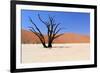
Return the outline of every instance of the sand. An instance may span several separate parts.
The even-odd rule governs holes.
[[[89,43],[79,43],[75,44],[74,42],[74,44],[70,43],[71,44],[53,44],[53,48],[43,48],[41,44],[22,44],[22,54],[21,52],[22,56],[21,59],[22,57],[22,63],[31,63],[38,62],[36,63],[41,62],[39,63],[44,62],[53,62],[68,61],[74,61],[85,60],[89,60],[90,58],[90,47]]]
[[[57,38],[52,42],[57,43],[61,43],[59,44],[64,43],[90,43],[90,36],[89,35],[85,35],[74,33],[68,32],[70,33],[65,33],[61,36]],[[33,44],[37,43],[40,44],[38,43],[42,43],[41,42],[37,36],[33,33],[29,31],[22,29],[21,36],[21,42],[24,44],[31,44],[35,43]],[[44,34],[45,42],[48,43],[48,37],[49,36],[45,35]]]

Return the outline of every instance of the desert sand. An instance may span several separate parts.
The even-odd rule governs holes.
[[[68,61],[74,61],[85,60],[89,60],[90,58],[90,47],[89,43],[71,43],[67,44],[53,44],[53,48],[43,48],[41,44],[22,44],[22,54],[21,52],[22,56],[22,63],[27,63],[42,62],[53,62]]]

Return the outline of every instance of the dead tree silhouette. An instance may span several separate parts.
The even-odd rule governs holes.
[[[43,20],[39,14],[38,13],[38,17],[41,22],[45,25],[47,29],[48,40],[48,44],[47,46],[45,40],[44,36],[40,30],[37,26],[33,21],[30,16],[29,18],[30,22],[34,25],[28,28],[31,28],[29,30],[35,34],[40,40],[44,48],[52,48],[52,44],[54,40],[55,39],[61,36],[62,34],[63,36],[63,33],[59,34],[59,33],[62,29],[63,28],[58,28],[60,24],[61,23],[56,23],[55,19],[53,18],[55,17],[49,16],[48,15],[48,20],[46,21]]]

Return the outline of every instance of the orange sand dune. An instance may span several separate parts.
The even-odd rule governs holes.
[[[21,39],[22,43],[25,43],[23,44],[28,43],[36,43],[40,42],[40,41],[36,35],[31,32],[26,30],[22,30],[21,33]]]
[[[83,35],[72,33],[64,33],[63,35],[53,41],[53,43],[89,43],[90,41],[90,37],[85,35]],[[21,33],[23,34],[21,35],[22,43],[26,44],[25,43],[27,44],[28,43],[40,43],[40,41],[38,37],[33,33],[29,31],[25,30],[22,29]],[[45,36],[45,39],[47,43],[47,36]]]
[[[65,34],[61,36],[54,40],[55,44],[56,42],[61,43],[89,43],[90,41],[90,40],[89,36],[77,34],[71,33],[65,33]]]

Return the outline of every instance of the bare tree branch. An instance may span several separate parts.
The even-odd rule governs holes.
[[[48,29],[48,22],[43,21],[38,13],[38,16],[41,22],[45,24]]]
[[[40,14],[38,14],[38,16],[41,22],[44,23],[47,28],[48,32],[47,33],[49,37],[50,31],[50,26],[49,22],[47,22],[43,21],[41,17],[40,18]]]
[[[31,22],[35,27],[41,35],[42,36],[43,36],[41,32],[34,22],[33,22],[31,18],[29,16],[29,18]]]
[[[59,28],[54,34],[55,34],[59,33],[62,29],[63,28]]]
[[[29,18],[31,22],[35,27],[37,29],[41,36],[44,40],[45,43],[44,35],[43,37],[43,35],[39,29],[36,25],[32,20],[30,17]]]
[[[39,36],[38,37],[43,44],[44,42],[44,41],[40,35],[39,35],[40,34],[36,32],[31,29],[28,29],[35,34],[37,36]]]
[[[59,24],[56,24],[54,29],[53,32],[54,33],[55,33],[58,27],[61,23],[57,23]]]
[[[53,38],[55,39],[63,35],[64,34],[60,34],[58,35],[57,35]]]
[[[44,47],[47,48],[47,47],[45,43],[45,39],[42,33],[36,25],[32,20],[29,16],[29,18],[30,22],[35,26],[36,30],[32,27],[29,28],[31,28],[30,31],[34,33],[40,40]],[[37,29],[38,32],[36,32]]]
[[[58,34],[59,32],[60,30],[61,32],[62,28],[58,28],[60,24],[61,23],[56,23],[55,19],[53,18],[55,17],[48,16],[48,20],[46,21],[42,20],[41,16],[38,14],[38,17],[41,22],[45,25],[47,29],[48,41],[48,47],[52,47],[52,44],[53,40],[61,36],[62,35],[64,34]],[[28,27],[32,29],[29,30],[34,33],[36,35],[37,35],[43,45],[43,46],[47,47],[45,44],[45,40],[44,36],[40,30],[37,26],[32,20],[29,16],[29,18],[30,22],[34,25],[36,29],[32,28],[34,27]],[[38,32],[37,33],[37,31],[38,31]]]

